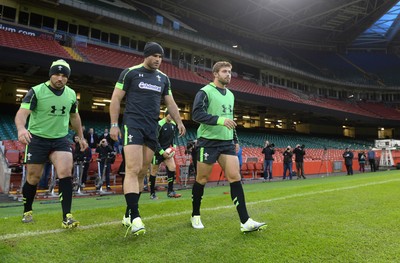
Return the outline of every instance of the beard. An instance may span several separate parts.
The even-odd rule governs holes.
[[[218,82],[225,86],[226,84],[227,86],[230,82],[230,78],[220,78],[219,77]]]

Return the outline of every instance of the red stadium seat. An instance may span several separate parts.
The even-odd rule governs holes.
[[[249,172],[247,168],[247,163],[243,163],[241,167],[241,173],[243,177],[244,177],[249,174]]]
[[[8,163],[9,167],[13,167],[20,166],[21,164],[21,158],[20,151],[16,150],[15,150],[9,149],[11,150],[7,150],[5,156]]]
[[[247,164],[247,168],[249,172],[250,175],[251,173],[251,176],[254,180],[255,174],[255,163],[250,162],[248,163]]]
[[[264,169],[263,165],[264,167],[263,163],[262,163],[259,162],[255,164],[255,173],[254,177],[257,177],[259,174],[262,178],[264,170]]]

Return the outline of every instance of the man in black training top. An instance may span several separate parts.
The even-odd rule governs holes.
[[[61,59],[53,62],[50,68],[49,73],[50,80],[33,87],[25,96],[15,117],[15,122],[18,133],[18,140],[22,143],[27,145],[25,153],[25,161],[27,165],[27,179],[23,187],[23,192],[24,212],[22,222],[29,223],[33,221],[32,206],[36,193],[37,185],[43,172],[44,164],[49,160],[54,164],[59,180],[59,198],[61,202],[63,215],[62,228],[70,228],[78,226],[79,222],[74,219],[71,213],[72,195],[72,176],[73,158],[71,145],[68,139],[69,122],[76,133],[81,151],[83,151],[88,147],[83,135],[80,116],[78,112],[76,93],[70,88],[66,84],[70,75],[70,65],[65,61]],[[29,124],[27,130],[25,126],[29,115]]]
[[[157,131],[159,144],[156,150],[152,161],[150,179],[150,198],[153,200],[159,199],[158,198],[155,193],[155,188],[156,176],[158,172],[159,166],[163,161],[166,165],[166,169],[168,185],[167,196],[171,198],[177,198],[181,197],[181,194],[177,194],[173,189],[173,185],[175,176],[176,166],[175,161],[173,157],[173,153],[171,154],[165,151],[166,150],[171,147],[177,147],[173,143],[176,131],[176,124],[167,110],[165,111],[165,117],[158,122],[158,126]]]
[[[144,177],[147,173],[149,167],[158,143],[157,136],[157,131],[158,119],[160,111],[160,101],[162,97],[172,117],[177,123],[178,129],[181,136],[185,134],[186,130],[181,120],[178,108],[173,98],[168,76],[159,70],[164,52],[163,48],[158,44],[154,42],[148,42],[144,48],[144,59],[143,63],[126,69],[122,71],[116,84],[111,98],[110,111],[111,127],[110,132],[111,138],[115,141],[121,133],[118,123],[122,99],[126,97],[123,119],[123,132],[125,164],[125,178],[123,186],[124,193],[127,206],[122,222],[134,235],[145,234],[145,227],[140,217],[138,204],[140,196],[144,183]]]
[[[214,81],[202,88],[196,95],[193,106],[192,119],[201,124],[197,131],[198,143],[198,150],[197,175],[192,191],[192,210],[191,223],[193,228],[198,229],[203,229],[204,227],[200,218],[200,212],[201,200],[204,192],[204,188],[212,171],[213,164],[217,161],[221,166],[230,185],[231,198],[236,208],[240,218],[241,232],[249,232],[259,230],[265,228],[267,224],[257,222],[250,218],[248,214],[245,202],[245,198],[241,182],[237,153],[239,146],[235,128],[236,124],[233,120],[234,96],[232,92],[225,87],[230,83],[232,65],[228,62],[217,62],[213,67],[212,74],[213,72]]]

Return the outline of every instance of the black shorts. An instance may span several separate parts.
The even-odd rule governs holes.
[[[198,161],[203,163],[212,164],[216,162],[221,154],[228,155],[232,155],[236,156],[236,148],[234,144],[230,145],[226,145],[218,147],[199,147],[197,150],[197,159]]]
[[[166,160],[165,159],[162,155],[158,154],[160,153],[155,153],[152,160],[151,164],[155,165],[159,165]]]
[[[145,145],[150,148],[153,152],[157,149],[156,148],[158,141],[156,133],[156,129],[131,128],[130,128],[125,125],[124,128],[124,146],[127,145]]]
[[[53,152],[57,151],[70,152],[72,155],[72,150],[70,141],[68,140],[68,136],[62,138],[52,139],[45,138],[37,136],[32,134],[31,142],[29,144],[26,149],[24,161],[29,164],[43,164],[49,160],[49,155]]]

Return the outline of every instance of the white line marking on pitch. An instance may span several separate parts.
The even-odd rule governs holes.
[[[285,196],[245,203],[248,205],[255,205],[263,203],[271,202],[288,199],[313,195],[345,190],[354,189],[367,186],[383,184],[398,181],[400,181],[400,179],[393,179],[384,181],[368,183],[359,185],[349,186],[339,188],[329,189],[298,194],[289,195]],[[49,234],[59,233],[68,230],[62,229],[53,229],[55,230],[40,231],[28,232],[13,234],[9,234],[0,236],[0,240],[5,240],[15,238],[20,238],[34,236]],[[169,214],[156,215],[142,218],[146,221],[156,219],[163,217],[170,217],[179,216],[192,213],[189,211],[182,211],[184,212],[168,213]],[[112,221],[103,223],[81,226],[77,229],[89,229],[117,224],[121,224],[121,221]],[[202,211],[211,211],[223,209],[230,209],[234,206],[229,205],[227,206],[222,206],[211,208],[203,208]]]

